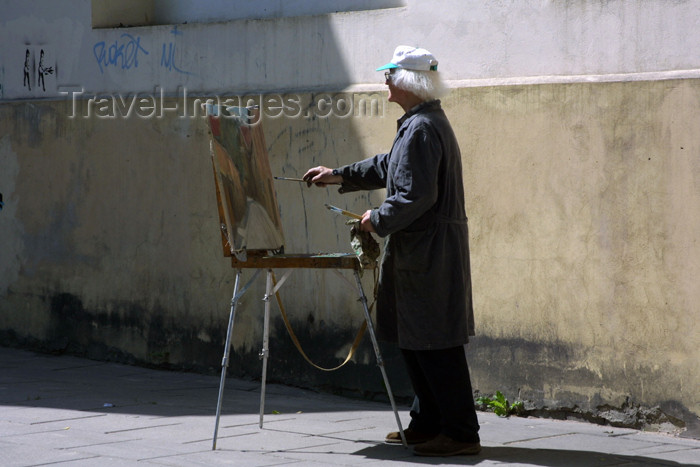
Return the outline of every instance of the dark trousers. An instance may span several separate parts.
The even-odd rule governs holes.
[[[457,441],[470,442],[480,442],[478,433],[479,427],[464,348],[461,346],[447,349],[417,351],[401,349],[415,393],[419,403],[419,410],[411,410],[410,428],[424,433],[433,434],[441,433]]]

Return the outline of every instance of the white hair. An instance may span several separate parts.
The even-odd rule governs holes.
[[[439,98],[445,95],[448,91],[439,75],[438,71],[423,71],[409,70],[401,68],[396,68],[392,74],[392,83],[398,88],[412,93],[425,101]]]

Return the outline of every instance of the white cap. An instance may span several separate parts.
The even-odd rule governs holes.
[[[398,46],[395,50],[391,62],[375,70],[379,71],[387,69],[400,68],[411,70],[422,71],[437,70],[438,62],[434,55],[425,49],[408,46]]]

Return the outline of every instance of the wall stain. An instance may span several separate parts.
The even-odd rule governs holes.
[[[629,394],[618,404],[606,402],[600,397],[593,396],[587,402],[572,404],[573,395],[561,390],[558,398],[546,393],[542,383],[564,387],[568,385],[612,391],[611,382],[586,369],[560,370],[577,361],[579,349],[560,343],[541,343],[520,339],[480,336],[472,338],[467,351],[475,395],[491,394],[500,389],[510,401],[525,400],[525,409],[521,415],[547,418],[579,420],[609,426],[681,432],[688,437],[700,437],[700,419],[679,401],[666,400],[653,407],[644,407]],[[167,310],[157,306],[147,309],[137,303],[122,301],[109,303],[109,311],[87,309],[78,295],[61,292],[46,297],[50,315],[50,331],[45,340],[18,336],[13,330],[0,330],[0,339],[3,344],[58,354],[66,354],[155,368],[215,374],[219,374],[226,332],[225,323],[213,324],[197,329],[189,322],[169,316]],[[343,396],[389,402],[369,337],[365,335],[352,360],[339,371],[325,372],[312,368],[299,353],[290,338],[280,317],[271,322],[268,382],[315,389]],[[292,326],[301,344],[313,362],[324,367],[333,367],[341,363],[337,353],[344,353],[354,338],[354,330],[339,329],[307,315],[304,319],[292,320]],[[380,342],[380,349],[396,400],[402,405],[409,405],[413,396],[402,358],[396,346]],[[257,354],[261,345],[245,350],[234,348],[230,355],[228,374],[240,378],[260,381],[262,364]],[[140,335],[146,343],[147,355],[141,356],[106,344],[105,334]],[[207,335],[205,342],[198,335]]]
[[[103,360],[161,368],[198,371],[206,373],[215,372],[220,361],[225,339],[225,327],[212,323],[201,328],[194,327],[190,321],[177,319],[157,305],[150,310],[135,302],[117,301],[108,304],[109,311],[88,309],[79,296],[63,292],[46,296],[49,314],[49,332],[44,340],[22,338],[11,332],[5,331],[8,343],[56,354],[68,354]],[[114,335],[119,336],[117,340],[122,345],[127,335],[145,343],[146,355],[139,355],[130,349],[108,345]],[[207,343],[198,338],[197,334],[207,335]]]

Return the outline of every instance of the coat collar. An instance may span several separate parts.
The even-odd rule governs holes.
[[[431,100],[425,101],[417,105],[412,108],[401,117],[397,122],[397,126],[399,129],[403,125],[406,120],[415,115],[422,112],[427,112],[437,110],[441,108],[441,101],[438,99]]]

